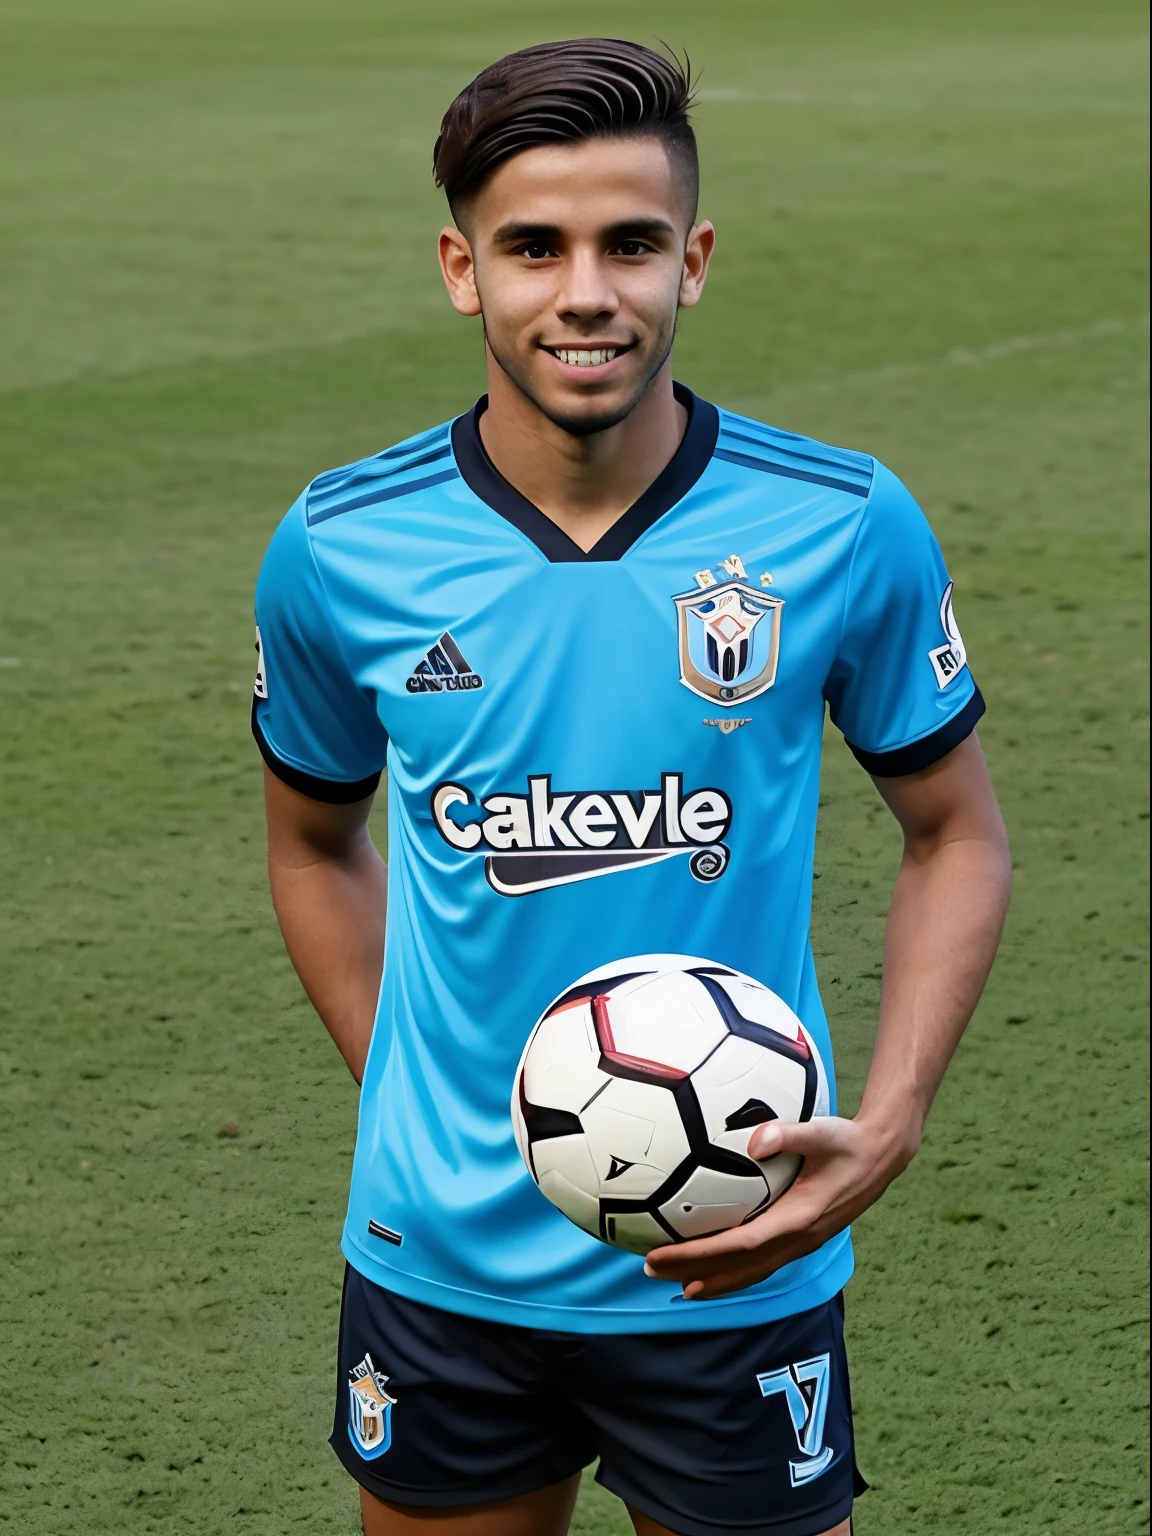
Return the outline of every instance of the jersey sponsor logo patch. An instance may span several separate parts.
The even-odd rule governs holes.
[[[406,681],[406,690],[413,694],[475,690],[483,687],[483,680],[469,665],[447,630],[423,657]]]
[[[730,579],[717,582],[710,571],[697,572],[695,589],[673,597],[678,617],[678,640],[681,683],[697,695],[725,706],[732,706],[762,694],[773,686],[777,673],[783,600],[751,585],[737,556],[722,562],[723,570],[736,573]]]
[[[431,795],[431,813],[442,838],[457,851],[484,855],[486,879],[499,895],[518,896],[630,868],[641,867],[684,855],[693,876],[704,883],[718,879],[728,866],[729,852],[723,841],[732,822],[732,805],[722,791],[709,787],[684,794],[681,774],[665,773],[659,790],[552,792],[550,775],[528,777],[528,794],[493,793],[479,801],[467,787],[449,782],[438,785]]]
[[[789,1461],[790,1479],[792,1487],[801,1487],[821,1476],[838,1458],[832,1447],[824,1445],[824,1432],[831,1385],[831,1362],[829,1352],[775,1371],[757,1374],[757,1379],[762,1396],[769,1399],[779,1393],[784,1396],[801,1455],[799,1459]]]
[[[371,1460],[383,1455],[391,1446],[391,1414],[397,1400],[386,1392],[385,1386],[389,1378],[375,1368],[371,1355],[366,1353],[361,1362],[349,1371],[349,1437],[362,1458]]]
[[[953,583],[949,581],[942,598],[940,608],[940,622],[948,639],[945,645],[932,649],[927,653],[937,680],[938,688],[943,689],[955,680],[966,664],[966,650],[955,620],[952,605]]]
[[[257,655],[257,662],[253,690],[255,697],[266,701],[268,695],[265,666],[262,648],[262,642],[259,627],[257,627],[255,633],[255,647]]]

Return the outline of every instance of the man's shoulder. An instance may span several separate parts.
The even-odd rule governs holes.
[[[714,457],[752,471],[825,487],[859,499],[868,498],[879,466],[870,454],[836,446],[719,408],[719,428]]]
[[[340,517],[446,483],[460,477],[454,461],[451,440],[452,421],[448,420],[372,455],[321,473],[307,487],[299,503],[304,522],[311,529]]]

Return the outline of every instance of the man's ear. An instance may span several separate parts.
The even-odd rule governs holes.
[[[474,260],[469,242],[456,227],[445,227],[439,235],[439,258],[443,279],[453,306],[461,315],[475,317],[482,312],[475,280]]]
[[[679,299],[680,307],[691,307],[699,302],[716,241],[715,229],[710,221],[705,220],[693,226],[689,233],[685,252]]]

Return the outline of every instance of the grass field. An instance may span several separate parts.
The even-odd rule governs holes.
[[[450,313],[431,260],[442,211],[428,177],[429,147],[445,103],[490,58],[540,37],[605,31],[686,46],[704,72],[699,118],[708,212],[721,237],[708,297],[682,328],[678,375],[720,403],[884,457],[918,493],[951,558],[961,625],[990,710],[982,732],[1015,844],[1017,893],[1001,960],[909,1173],[857,1227],[860,1267],[848,1298],[862,1466],[875,1487],[858,1508],[858,1536],[1084,1536],[1146,1528],[1146,1083],[1144,354],[1144,52],[1142,8],[1061,0],[790,0],[541,5],[277,0],[4,0],[0,12],[2,534],[0,561],[0,1533],[353,1533],[354,1492],[327,1450],[342,1213],[354,1125],[354,1092],[284,959],[263,882],[258,762],[247,733],[253,577],[273,525],[307,478],[462,410],[482,387],[477,331]],[[860,1089],[877,1002],[879,937],[898,844],[869,782],[830,739],[814,935],[848,1105]],[[575,1530],[597,1536],[627,1529],[620,1505],[588,1488]]]

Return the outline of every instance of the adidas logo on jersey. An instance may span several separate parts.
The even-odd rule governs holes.
[[[405,682],[408,693],[438,693],[448,691],[475,690],[483,687],[483,680],[469,665],[449,633],[445,632],[426,654]]]

